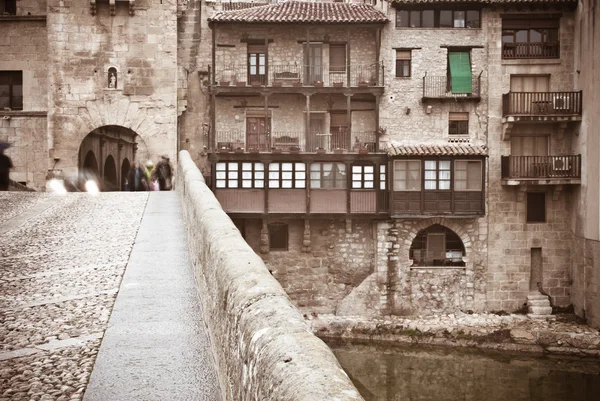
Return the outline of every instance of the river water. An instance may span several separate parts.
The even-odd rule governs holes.
[[[467,351],[453,348],[429,348],[410,346],[396,347],[392,346],[328,343],[338,360],[366,401],[547,401],[600,401],[600,359],[535,357],[530,355]]]

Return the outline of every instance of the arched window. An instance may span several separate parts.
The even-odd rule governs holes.
[[[414,266],[466,266],[462,259],[465,254],[465,250],[463,242],[457,234],[451,230],[441,225],[435,224],[419,232],[413,241],[410,250],[410,257],[414,262]]]

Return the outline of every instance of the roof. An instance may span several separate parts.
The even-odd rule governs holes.
[[[215,13],[208,21],[230,23],[234,22],[251,23],[280,23],[284,24],[297,23],[326,23],[331,24],[384,23],[388,22],[387,16],[372,6],[367,4],[330,3],[289,1],[291,2],[266,5],[231,11],[223,11]]]
[[[478,146],[467,144],[447,144],[439,145],[435,144],[429,145],[425,144],[413,145],[398,145],[390,144],[386,150],[390,156],[487,156],[487,147],[483,145]]]
[[[576,5],[579,0],[390,0],[391,4],[409,5],[430,4],[444,4],[451,3],[458,4],[491,4],[489,5],[497,4],[571,4]]]
[[[228,11],[245,9],[259,6],[263,6],[269,4],[266,2],[232,2],[228,3],[223,1],[222,6],[222,10],[224,11]]]

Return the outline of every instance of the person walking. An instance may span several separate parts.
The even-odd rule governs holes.
[[[11,158],[4,154],[4,150],[11,145],[6,142],[0,142],[0,191],[8,191],[9,183],[9,176],[10,170],[13,166]]]
[[[172,189],[172,177],[173,169],[167,155],[161,155],[161,161],[157,163],[156,167],[153,173],[155,175],[152,177],[158,179],[159,187],[160,191],[168,191]]]
[[[147,187],[144,170],[139,166],[138,162],[134,162],[129,171],[128,176],[128,183],[129,191],[146,191]]]
[[[144,174],[146,181],[147,185],[147,189],[150,191],[158,190],[158,182],[154,179],[153,178],[154,169],[154,165],[152,161],[148,160],[145,165]]]

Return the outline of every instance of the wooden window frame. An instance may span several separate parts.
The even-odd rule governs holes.
[[[422,160],[422,170],[424,174],[422,175],[423,183],[423,191],[453,191],[453,166],[452,159],[440,159],[426,158]],[[451,176],[447,179],[440,179],[440,172],[449,171]],[[449,162],[449,169],[440,170],[440,162]],[[435,171],[435,179],[427,179],[426,176],[428,171]],[[427,169],[427,162],[435,162],[435,170]],[[448,181],[448,188],[440,189],[440,182],[444,182]],[[435,188],[426,188],[426,182],[435,182]]]
[[[536,14],[520,14],[516,15],[502,15],[501,41],[503,50],[502,55],[502,59],[552,58],[560,58],[560,16],[553,14],[544,15]],[[528,52],[522,55],[515,55],[507,58],[507,54],[504,50],[505,45],[520,45],[538,44],[543,48],[552,46],[557,47],[555,54],[550,56],[530,53]],[[531,34],[533,30],[538,31],[542,34],[542,41],[531,41]],[[517,41],[517,31],[527,31],[527,41]],[[512,36],[512,42],[505,42],[506,36]],[[557,38],[553,41],[549,38]]]
[[[542,223],[547,223],[547,198],[545,192],[536,192],[532,191],[527,193],[527,197],[526,216],[526,222],[531,224]],[[540,194],[542,199],[535,200],[533,196],[539,196]],[[536,217],[539,217],[538,214],[543,214],[543,219],[536,219]],[[539,201],[534,205],[529,205],[535,201]]]
[[[307,164],[303,162],[274,161],[269,163],[267,172],[266,184],[269,189],[306,189],[309,178],[307,175]],[[283,170],[283,164],[292,164],[292,170]],[[291,181],[291,187],[283,187],[283,181]],[[291,173],[292,178],[288,179],[283,177],[283,173]],[[277,173],[278,177],[273,179],[271,173]],[[297,169],[298,165],[303,165],[305,169]],[[278,169],[272,169],[272,167],[278,163]],[[272,187],[272,182],[277,181],[277,185]],[[297,185],[303,180],[304,185]],[[301,175],[304,175],[304,178],[300,178]]]
[[[311,190],[324,190],[347,189],[347,179],[346,164],[339,162],[314,162],[310,164],[309,178]],[[325,178],[324,164],[332,164],[332,170],[331,170],[333,177],[331,178]],[[344,167],[339,172],[340,177],[338,177],[337,169],[335,170],[336,165]],[[313,181],[319,181],[319,187],[313,187]],[[323,186],[325,182],[329,182],[332,184],[329,188]],[[313,173],[318,173],[319,177],[317,178],[313,178]],[[318,169],[313,169],[314,167],[318,167]],[[333,173],[334,170],[337,173]]]
[[[423,191],[423,159],[397,159],[393,161],[393,171],[394,175],[393,182],[393,191],[410,192],[419,192]],[[419,189],[396,189],[396,183],[400,180],[397,180],[396,175],[396,164],[405,163],[407,168],[409,163],[418,163],[419,169],[419,176],[418,180],[419,184]],[[406,176],[405,180],[405,186],[408,186],[408,176]],[[410,171],[409,169],[405,169],[406,172]]]
[[[289,225],[284,223],[271,223],[266,227],[268,227],[269,237],[269,251],[285,251],[289,250]],[[281,247],[273,248],[273,242],[272,238],[277,238],[277,240],[285,243],[285,247]],[[285,229],[275,233],[272,232],[274,227],[279,227]]]
[[[7,107],[13,110],[23,110],[23,71],[8,70],[4,70],[0,72],[0,85],[7,85],[9,90],[8,97],[8,106],[5,105],[1,107]],[[15,99],[19,98],[14,95],[14,86],[20,86],[21,90],[20,103]]]
[[[471,6],[458,6],[450,8],[446,7],[437,7],[429,5],[428,6],[414,7],[405,7],[396,9],[395,24],[395,28],[406,28],[413,29],[417,28],[426,29],[482,29],[481,17],[482,13],[480,8],[474,8]],[[441,12],[451,12],[452,18],[452,26],[441,26]],[[423,13],[433,11],[433,26],[423,26]],[[464,13],[464,27],[453,26],[456,19],[455,13]],[[477,26],[469,26],[469,13],[477,13]],[[400,24],[400,17],[402,12],[408,13],[407,19],[409,24],[404,26]],[[412,22],[413,18],[415,19],[418,12],[418,23],[415,21],[414,27]]]
[[[449,112],[449,123],[448,134],[450,137],[457,136],[469,136],[469,117],[468,113]],[[466,120],[457,114],[467,115]]]
[[[386,164],[381,164],[379,167],[379,183],[380,185],[379,189],[383,191],[387,190],[387,168]]]
[[[397,49],[396,52],[395,76],[403,78],[410,77],[412,76],[412,51],[409,49],[404,50],[402,49]],[[408,52],[408,58],[398,58],[400,52]],[[408,74],[406,75],[403,74],[404,70],[403,66],[408,65]]]
[[[3,6],[0,10],[0,14],[5,13],[6,13],[13,16],[17,14],[17,1],[15,0],[4,0],[4,3],[1,5]]]
[[[347,52],[346,45],[344,44],[330,44],[329,47],[329,72],[338,73],[346,73],[347,56]],[[344,55],[344,61],[343,65],[337,65],[332,63],[332,49],[343,49]]]
[[[483,160],[467,159],[455,159],[453,165],[453,188],[454,192],[481,192],[483,189]],[[468,167],[465,169],[466,173],[465,184],[466,182],[465,189],[456,189],[457,185],[456,184],[457,181],[464,181],[457,178],[457,163],[466,163],[467,167],[469,163],[478,163],[480,168],[480,173],[479,180],[477,180],[478,188],[476,189],[469,188],[469,172]]]
[[[376,190],[375,184],[376,182],[375,178],[376,174],[376,167],[374,163],[367,163],[364,162],[360,163],[353,163],[351,166],[351,190],[367,190],[371,191]],[[372,168],[372,172],[368,173],[365,171],[365,167],[369,167]],[[366,176],[369,174],[373,177],[369,180]],[[360,169],[360,171],[355,171],[355,167]],[[371,185],[370,187],[365,184],[370,183]],[[355,186],[356,183],[359,186]]]
[[[229,161],[225,161],[221,162],[217,162],[215,166],[215,189],[264,189],[266,184],[266,179],[265,164],[261,162]],[[250,181],[251,186],[247,187],[244,187],[244,181]],[[220,172],[225,172],[225,178],[218,178]],[[248,173],[249,171],[251,175],[250,178],[244,178],[244,173]],[[237,182],[236,186],[231,186],[230,181],[234,180]],[[225,165],[225,169],[218,169],[218,165]],[[249,169],[245,169],[249,163],[251,165]],[[218,186],[222,181],[225,186]],[[263,169],[256,168],[260,165],[262,165]],[[261,180],[262,182],[262,186],[258,185]],[[264,178],[260,178],[261,172],[263,177]],[[233,176],[237,176],[234,179]],[[237,164],[237,166],[232,165]]]

